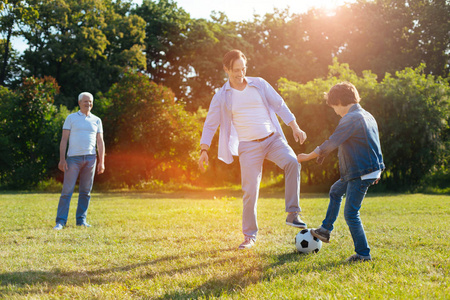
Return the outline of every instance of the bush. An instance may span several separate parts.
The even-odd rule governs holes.
[[[382,180],[377,188],[379,190],[408,190],[413,191],[418,188],[423,180],[435,170],[443,167],[450,152],[449,145],[446,141],[449,129],[448,121],[450,116],[449,103],[450,90],[448,81],[423,73],[424,65],[414,69],[408,68],[393,75],[387,73],[382,82],[377,82],[376,76],[369,71],[364,71],[363,76],[359,76],[349,68],[348,64],[340,64],[335,60],[326,79],[317,79],[304,84],[300,84],[283,79],[279,81],[280,89],[290,108],[297,118],[300,126],[308,134],[308,141],[302,146],[294,146],[294,152],[310,152],[328,138],[337,126],[339,119],[330,108],[326,106],[323,96],[334,84],[343,81],[348,81],[354,84],[360,93],[362,106],[374,116],[378,124],[382,149],[386,168],[382,175]],[[310,185],[332,184],[338,177],[337,155],[330,155],[320,167],[314,162],[304,163],[302,170],[302,181]],[[296,144],[291,140],[290,145]]]
[[[29,189],[35,187],[40,181],[48,178],[57,168],[59,157],[59,142],[61,135],[63,122],[68,113],[67,109],[58,110],[53,104],[54,96],[59,92],[59,87],[54,79],[49,76],[39,80],[33,77],[24,80],[20,88],[13,92],[3,88],[1,89],[0,112],[0,146],[2,153],[0,176],[0,184],[2,188],[21,189]]]
[[[182,182],[194,179],[198,174],[196,166],[197,152],[200,130],[200,124],[196,115],[186,112],[183,105],[174,100],[174,94],[167,88],[156,84],[147,77],[140,73],[131,71],[124,74],[123,78],[105,94],[98,97],[99,106],[103,112],[104,133],[107,153],[105,175],[98,178],[101,182],[107,180],[116,185],[120,185],[124,183],[128,186],[134,186],[146,181],[161,180],[165,181],[174,180]]]

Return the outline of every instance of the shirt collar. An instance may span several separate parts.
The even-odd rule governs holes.
[[[245,80],[249,86],[254,86],[253,84],[253,80],[251,78],[247,77],[245,77]],[[229,79],[228,79],[226,83],[225,84],[225,90],[229,90],[233,88],[231,87]]]
[[[90,117],[91,116],[91,112],[89,112],[87,116],[85,114],[80,111],[82,110],[80,110],[76,113],[81,116]]]
[[[351,106],[348,112],[351,112],[356,110],[361,109],[361,105],[358,103],[354,104],[356,105]]]

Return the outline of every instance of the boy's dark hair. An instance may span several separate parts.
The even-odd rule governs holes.
[[[240,58],[241,58],[246,62],[247,62],[247,58],[246,57],[240,50],[235,49],[226,53],[223,58],[223,66],[229,70],[233,69],[232,68],[233,63]]]
[[[346,106],[353,103],[359,103],[361,99],[360,100],[359,94],[355,86],[348,82],[342,82],[333,86],[325,96],[327,100],[326,101],[327,105],[332,106],[330,105],[337,106]]]

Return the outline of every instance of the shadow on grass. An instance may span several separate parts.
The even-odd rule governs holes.
[[[139,268],[151,266],[168,261],[181,260],[186,257],[183,255],[166,256],[153,260],[124,266],[120,266],[95,270],[89,271],[65,271],[58,269],[51,271],[34,271],[32,270],[20,272],[8,272],[0,274],[0,286],[15,285],[21,286],[30,285],[41,283],[45,283],[49,286],[57,286],[64,284],[83,285],[87,283],[94,284],[104,284],[121,280],[113,280],[106,278],[101,278],[101,276],[115,273],[128,272]],[[187,267],[161,272],[147,272],[143,275],[137,276],[143,278],[152,278],[158,276],[167,274],[169,275],[207,266],[209,263],[202,263],[191,267]],[[194,256],[212,256],[222,252],[235,251],[235,248],[229,248],[204,252],[200,252]]]
[[[297,272],[301,273],[317,271],[329,270],[343,264],[342,262],[331,262],[317,266],[317,265],[296,270],[291,264],[308,258],[309,254],[303,254],[295,252],[278,255],[262,255],[269,256],[277,262],[266,265],[257,265],[243,269],[237,270],[226,277],[220,279],[214,278],[202,284],[190,291],[180,293],[180,292],[167,293],[157,299],[194,299],[200,297],[204,297],[209,298],[222,296],[223,294],[230,295],[241,292],[248,286],[262,282],[270,281],[280,276],[287,275],[291,275]],[[268,271],[274,269],[279,269],[274,273]]]
[[[122,273],[136,271],[133,275],[136,279],[143,279],[150,280],[157,277],[167,276],[172,277],[182,275],[187,272],[204,269],[213,266],[219,266],[234,263],[238,266],[238,262],[247,258],[260,258],[275,262],[268,264],[256,263],[250,267],[229,270],[228,276],[218,278],[214,277],[191,290],[185,292],[169,291],[158,299],[163,299],[208,297],[218,297],[224,293],[228,295],[241,292],[248,286],[266,281],[270,281],[279,276],[287,275],[299,272],[308,272],[326,270],[339,266],[340,263],[332,262],[319,265],[311,265],[298,271],[293,263],[309,258],[307,255],[295,252],[278,255],[264,254],[257,254],[250,251],[246,252],[238,251],[234,248],[200,252],[193,255],[200,262],[193,265],[183,266],[166,270],[144,270],[148,267],[170,261],[186,259],[184,255],[165,256],[154,260],[133,264],[89,271],[65,271],[57,269],[50,271],[31,271],[0,273],[0,285],[3,291],[7,290],[12,291],[11,287],[5,288],[7,286],[14,286],[13,289],[24,288],[28,294],[43,292],[42,286],[34,289],[33,285],[40,284],[45,285],[44,292],[49,292],[59,286],[67,285],[82,286],[94,284],[99,285],[117,282],[123,283],[129,280],[129,275],[122,277]],[[227,252],[237,252],[234,256],[222,258],[216,255]],[[144,268],[141,273],[136,269]],[[207,259],[215,256],[219,259]],[[275,268],[276,272],[272,272]]]

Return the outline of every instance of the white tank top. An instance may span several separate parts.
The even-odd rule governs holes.
[[[260,94],[255,87],[248,86],[242,91],[232,89],[232,120],[240,141],[249,141],[266,137],[276,130],[275,129],[271,121],[268,110],[264,104]]]

